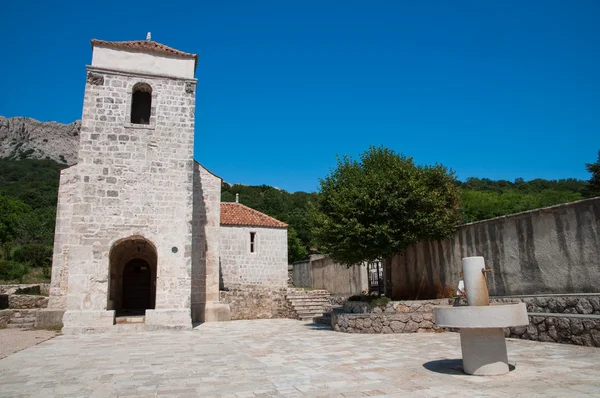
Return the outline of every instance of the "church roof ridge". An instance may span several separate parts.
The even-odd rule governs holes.
[[[92,39],[91,41],[92,49],[96,46],[104,47],[127,50],[142,51],[158,54],[176,56],[184,58],[194,59],[196,68],[198,60],[198,55],[181,51],[163,44],[150,40],[117,41],[108,41],[96,39]]]
[[[221,202],[220,205],[221,212],[220,221],[221,225],[240,226],[253,226],[260,227],[283,228],[287,228],[288,224],[282,222],[274,218],[256,210],[242,204],[234,202]]]

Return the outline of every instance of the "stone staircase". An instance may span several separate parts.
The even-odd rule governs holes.
[[[36,316],[37,310],[19,310],[14,312],[14,313],[7,325],[7,328],[12,329],[24,329],[29,330],[35,328]]]
[[[330,310],[331,305],[329,299],[330,295],[328,291],[324,290],[314,290],[292,289],[288,289],[286,296],[286,298],[292,305],[298,319],[305,321],[313,321],[315,318],[322,317],[324,313]]]

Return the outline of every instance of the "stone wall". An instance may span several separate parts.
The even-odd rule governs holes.
[[[526,304],[528,313],[548,313],[565,314],[600,315],[600,294],[576,294],[571,295],[554,295],[522,296],[492,297],[491,301],[495,303],[515,303],[522,302]]]
[[[388,313],[413,313],[417,312],[422,313],[433,313],[434,306],[445,305],[451,305],[454,303],[454,299],[435,299],[437,300],[391,301],[384,306],[373,305],[367,302],[359,301],[346,301],[344,304],[344,310],[349,313]]]
[[[43,295],[47,296],[49,294],[49,290],[50,284],[46,283],[41,283],[37,284],[20,284],[4,285],[0,285],[0,294],[26,294]]]
[[[287,251],[287,228],[279,228],[250,227],[234,226],[220,226],[220,262],[222,282],[221,286],[226,289],[233,289],[239,286],[269,286],[279,288],[287,287],[288,272]],[[250,232],[255,232],[255,250],[251,253],[250,246]]]
[[[600,347],[600,316],[588,315],[576,315],[568,314],[552,316],[549,314],[544,314],[534,315],[530,314],[529,319],[529,325],[510,328],[505,329],[505,336],[513,338],[525,339],[544,342],[551,342]]]
[[[351,314],[334,312],[332,315],[332,326],[335,331],[350,333],[381,334],[404,333],[413,333],[434,332],[441,329],[434,326],[432,313],[410,313],[402,314],[398,313],[362,314]]]
[[[9,327],[14,328],[29,329],[33,329],[35,326],[36,317],[40,310],[38,309],[5,309],[0,311],[0,329]]]
[[[48,297],[36,295],[22,295],[9,295],[9,309],[28,309],[43,308],[47,308],[49,299]]]
[[[331,258],[321,255],[311,255],[308,261],[297,262],[293,264],[294,284],[295,287],[309,287],[315,289],[322,289],[326,290],[333,295],[357,295],[369,290],[369,286],[367,266],[362,265],[358,265],[348,268],[335,262]]]
[[[506,337],[541,341],[600,347],[600,294],[593,295],[567,295],[491,297],[491,303],[525,303],[529,314],[529,325],[504,329]],[[433,307],[441,305],[467,305],[464,298],[447,299],[404,301],[392,301],[384,306],[375,306],[359,301],[347,301],[342,310],[335,311],[332,316],[332,328],[337,331],[351,333],[402,333],[443,331],[434,325]],[[450,331],[457,331],[457,329],[444,329]]]
[[[7,327],[13,315],[14,311],[10,309],[3,309],[1,310],[0,311],[0,329],[8,328]]]
[[[600,347],[600,294],[580,294],[578,295],[555,295],[533,296],[493,297],[491,301],[497,303],[507,303],[522,302],[526,304],[529,317],[529,325],[504,329],[506,337],[525,339],[537,341],[562,343]]]
[[[435,326],[434,322],[433,309],[435,305],[447,305],[453,300],[448,299],[436,300],[389,302],[386,306],[373,306],[366,302],[348,301],[344,304],[344,309],[332,312],[332,328],[336,331],[350,333],[382,334],[401,333],[419,333],[441,331],[442,329]]]
[[[386,289],[393,299],[421,299],[443,297],[450,292],[455,292],[458,284],[462,257],[484,255],[487,267],[494,271],[487,276],[489,294],[495,296],[564,293],[596,293],[600,284],[600,251],[598,247],[600,240],[600,198],[585,200],[497,218],[460,226],[452,238],[442,241],[423,241],[406,249],[386,262]]]
[[[285,299],[287,288],[282,288],[276,289],[270,288],[250,287],[240,287],[225,291],[220,292],[221,302],[229,304],[231,312],[231,320],[252,319],[291,318],[295,318],[295,313],[290,303]]]

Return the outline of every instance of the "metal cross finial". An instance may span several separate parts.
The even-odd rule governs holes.
[[[146,38],[147,41],[151,41],[151,32],[148,32]]]

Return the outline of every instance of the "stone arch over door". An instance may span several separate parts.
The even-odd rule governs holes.
[[[109,258],[110,265],[109,280],[109,289],[107,309],[116,310],[117,314],[122,313],[142,313],[147,309],[154,309],[156,300],[157,254],[156,248],[153,243],[141,236],[131,236],[115,242],[111,248]]]

